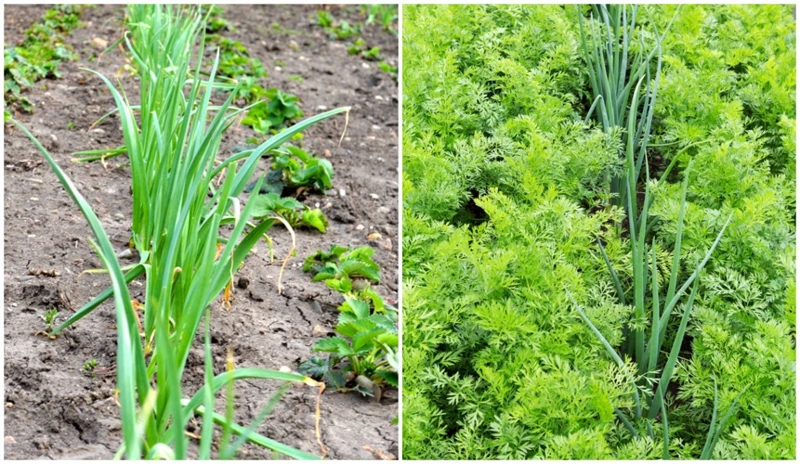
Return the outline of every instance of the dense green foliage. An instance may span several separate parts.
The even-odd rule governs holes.
[[[631,250],[625,209],[614,206],[610,184],[623,171],[624,129],[605,129],[586,116],[594,98],[581,42],[576,6],[414,6],[404,8],[403,261],[404,458],[597,458],[662,458],[661,416],[635,424],[638,440],[614,413],[633,411],[633,390],[627,376],[638,374],[632,358],[618,367],[568,298],[570,293],[611,346],[620,347],[630,327],[650,327],[650,320],[635,320],[633,305],[622,304],[597,242],[602,241],[629,303],[634,300]],[[670,283],[684,177],[688,176],[679,268],[679,284],[688,279],[732,214],[732,219],[702,273],[672,380],[666,393],[670,458],[698,458],[710,429],[742,393],[713,450],[713,458],[774,459],[795,457],[795,229],[794,225],[795,33],[791,7],[776,6],[683,6],[662,43],[663,59],[647,157],[637,189],[643,194],[645,173],[653,179],[646,242],[655,255],[658,284],[664,290]],[[664,30],[676,11],[674,6],[640,8],[641,31]],[[661,356],[669,353],[684,310],[685,296],[670,317]],[[659,370],[645,373],[645,384],[661,377]]]

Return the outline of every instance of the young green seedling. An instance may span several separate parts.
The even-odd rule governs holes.
[[[47,333],[52,332],[55,321],[59,313],[56,308],[53,308],[45,311],[44,315],[40,315],[40,318],[45,322]]]
[[[95,377],[94,371],[97,365],[97,361],[93,359],[86,361],[83,364],[83,370],[87,373],[93,378]]]
[[[379,23],[384,30],[396,33],[395,25],[396,25],[398,17],[397,11],[398,9],[397,5],[385,4],[371,4],[367,5],[362,5],[362,13],[366,14],[367,18],[364,25],[369,25],[375,22]]]

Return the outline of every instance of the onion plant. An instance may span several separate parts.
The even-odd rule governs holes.
[[[127,288],[126,279],[109,238],[92,208],[48,152],[22,124],[12,119],[14,123],[28,136],[43,155],[63,186],[86,218],[96,240],[90,242],[111,276],[117,326],[117,389],[121,409],[123,442],[118,455],[124,454],[128,459],[154,458],[185,459],[188,451],[188,440],[184,429],[196,412],[204,417],[198,455],[202,459],[209,459],[212,446],[212,423],[223,424],[223,437],[235,433],[242,436],[232,445],[223,440],[219,454],[230,457],[246,439],[286,456],[301,459],[317,459],[314,455],[290,447],[253,432],[254,428],[274,406],[274,398],[248,429],[234,423],[230,407],[225,416],[214,412],[214,394],[227,386],[230,393],[233,381],[246,378],[279,380],[321,386],[318,382],[303,375],[259,368],[229,369],[223,373],[213,377],[210,337],[208,330],[209,304],[222,290],[224,268],[237,266],[271,223],[263,222],[237,243],[233,238],[241,236],[246,215],[252,207],[252,202],[248,202],[221,257],[215,260],[217,231],[206,227],[203,250],[205,259],[198,259],[197,275],[207,277],[206,281],[195,278],[188,287],[192,290],[182,295],[182,320],[172,320],[169,316],[173,303],[169,298],[162,302],[153,299],[151,290],[160,284],[172,289],[183,274],[180,267],[172,268],[171,276],[160,282],[148,276],[145,312],[151,312],[155,321],[153,336],[149,342],[140,334],[139,319]],[[183,398],[181,381],[188,356],[188,351],[200,322],[205,316],[206,322],[205,349],[205,385],[189,399]],[[230,190],[237,171],[230,166],[225,179],[225,190]],[[170,246],[171,254],[176,254],[182,240],[172,240]],[[222,210],[225,203],[220,200],[215,208]],[[154,269],[150,264],[138,264],[148,270]],[[211,221],[217,223],[222,216],[216,215]]]
[[[191,20],[184,19],[177,10],[155,5],[136,5],[131,7],[141,21],[134,26],[134,30],[172,31],[169,36],[158,34],[152,37],[136,34],[140,42],[138,46],[125,39],[141,75],[141,105],[134,106],[102,75],[97,74],[109,88],[117,106],[131,168],[133,199],[132,242],[141,255],[141,263],[128,270],[124,278],[128,283],[147,272],[149,282],[162,264],[181,269],[181,277],[174,280],[178,292],[172,296],[178,304],[186,298],[179,294],[190,291],[188,285],[197,275],[196,259],[203,259],[198,239],[213,230],[216,234],[220,226],[235,223],[242,216],[240,234],[255,227],[248,216],[241,214],[238,197],[244,190],[257,167],[258,159],[315,123],[349,110],[345,108],[334,109],[307,119],[270,138],[256,148],[240,152],[215,166],[222,134],[244,110],[231,108],[234,91],[218,108],[210,105],[211,90],[219,85],[213,81],[217,62],[207,82],[200,79],[200,65],[204,47],[200,43],[194,77],[189,74],[190,53],[195,41],[186,35],[186,30],[192,31],[196,40],[202,22],[196,12]],[[54,335],[84,317],[112,295],[110,287],[55,329]],[[222,178],[242,160],[243,164],[234,174],[230,190],[218,189]],[[238,264],[219,275],[223,286],[231,281]],[[145,333],[152,338],[154,316],[146,311]],[[164,44],[161,54],[140,44],[149,41]],[[173,240],[181,244],[174,254],[167,255],[168,246]],[[174,50],[175,36],[181,37],[183,56]],[[263,234],[276,218],[266,220],[259,231]],[[216,243],[235,242],[234,238],[219,237]],[[153,288],[160,302],[164,297],[161,288]],[[230,257],[231,252],[227,246],[222,257]],[[141,123],[137,124],[135,109],[140,115]],[[176,322],[182,314],[170,314]],[[137,8],[146,8],[151,14],[142,13]],[[184,95],[185,86],[190,86],[189,95]],[[157,62],[157,55],[169,58]],[[211,110],[217,114],[208,121]],[[163,282],[167,278],[165,274],[157,280]],[[165,295],[175,293],[170,288]]]
[[[650,423],[661,414],[664,437],[664,459],[668,458],[669,432],[666,408],[664,397],[675,368],[699,286],[699,276],[721,239],[730,219],[726,222],[702,260],[679,288],[681,242],[684,217],[687,204],[686,198],[691,162],[684,175],[673,259],[669,281],[665,295],[659,285],[655,238],[648,251],[646,240],[648,221],[647,211],[652,199],[648,180],[638,232],[632,215],[628,214],[633,271],[633,302],[626,298],[621,280],[605,252],[602,243],[598,242],[602,256],[606,263],[621,303],[633,305],[635,322],[627,329],[627,335],[619,352],[611,345],[591,321],[569,292],[569,297],[580,316],[600,341],[613,360],[623,369],[627,369],[624,358],[632,359],[636,367],[636,376],[629,374],[628,378],[633,387],[634,409],[632,417],[628,417],[622,410],[615,409],[616,414],[634,437],[640,437],[633,423],[643,418],[647,418],[648,433],[654,438]],[[688,291],[688,296],[680,309],[681,318],[665,360],[663,354],[670,317]],[[627,194],[629,211],[636,207],[636,194]],[[645,377],[656,374],[655,391],[646,389],[650,384]],[[649,288],[650,298],[645,298]]]
[[[662,61],[661,43],[671,25],[672,20],[660,36],[654,21],[652,22],[656,38],[655,46],[648,53],[644,34],[639,34],[639,48],[631,57],[632,50],[631,43],[634,39],[637,22],[638,7],[634,5],[592,5],[590,19],[591,35],[587,34],[582,13],[578,13],[582,48],[594,97],[593,102],[586,117],[587,122],[594,112],[605,133],[610,133],[616,128],[624,128],[631,119],[635,121],[634,153],[636,180],[640,174],[650,133]],[[627,189],[622,183],[627,176],[630,182],[631,176],[627,175],[611,179],[611,191],[618,205],[624,205],[624,199]],[[645,80],[645,92],[636,95],[630,101],[631,91]],[[642,119],[630,118],[628,113],[639,106],[643,107]],[[654,57],[656,62],[655,71],[650,68]],[[595,18],[602,24],[602,28],[596,24]]]
[[[139,77],[140,91],[144,106],[132,106],[136,111],[144,108],[142,125],[147,125],[145,119],[154,117],[153,111],[164,124],[176,119],[174,115],[179,102],[165,98],[179,80],[158,81],[177,64],[185,60],[190,47],[194,44],[204,23],[198,15],[181,15],[181,6],[164,6],[133,4],[127,6],[127,24],[130,31],[109,47],[106,51],[113,49],[121,43],[127,41],[134,59],[133,64]],[[127,153],[126,145],[113,149],[107,149],[80,151],[73,154],[79,156],[73,161],[82,162],[104,160]],[[95,126],[117,112],[116,108],[95,121]]]
[[[634,307],[634,323],[626,329],[623,345],[618,352],[594,325],[568,291],[568,295],[580,316],[600,341],[613,360],[623,369],[627,369],[623,358],[633,359],[637,375],[627,374],[633,388],[634,411],[630,417],[618,408],[614,411],[635,438],[640,437],[634,424],[645,417],[648,435],[655,439],[651,424],[660,414],[663,428],[664,459],[669,458],[669,430],[665,399],[667,387],[672,377],[699,286],[699,276],[719,243],[731,217],[724,225],[701,261],[682,285],[678,286],[684,217],[687,206],[686,196],[692,163],[688,163],[684,174],[671,271],[666,293],[659,286],[655,238],[648,249],[647,238],[653,223],[649,222],[648,211],[653,199],[647,155],[647,151],[661,67],[661,43],[664,37],[656,32],[656,46],[646,55],[644,39],[640,37],[640,47],[628,70],[630,45],[636,24],[637,7],[621,5],[604,6],[592,6],[592,17],[596,16],[604,25],[604,35],[593,20],[591,40],[587,40],[582,17],[579,13],[583,51],[589,68],[590,80],[595,97],[587,118],[596,110],[604,130],[610,133],[616,127],[624,127],[624,171],[621,177],[612,181],[611,190],[621,201],[626,213],[632,260],[632,301],[626,298],[622,283],[603,247],[602,242],[598,242],[601,254],[607,266],[621,303]],[[720,431],[736,404],[732,404],[719,428],[715,428],[717,401],[703,457],[709,457]],[[670,348],[664,346],[670,318],[688,291],[688,296],[680,308],[681,317]],[[640,209],[638,189],[643,166],[645,174],[643,200]],[[652,391],[647,376],[657,376]],[[651,75],[651,60],[656,57],[655,72]],[[674,161],[662,176],[662,182],[674,165]],[[664,348],[669,348],[664,359]]]
[[[207,81],[200,76],[205,41],[200,37],[193,69],[191,63],[203,19],[195,12],[183,17],[179,10],[153,5],[139,5],[131,8],[140,15],[134,46],[128,37],[124,38],[141,74],[141,104],[132,107],[126,96],[105,77],[97,73],[115,100],[131,165],[134,216],[131,239],[142,260],[125,271],[119,266],[114,249],[91,207],[46,150],[20,123],[14,121],[36,146],[87,219],[97,242],[92,242],[111,278],[112,286],[73,315],[52,333],[58,333],[98,307],[104,301],[113,296],[117,319],[117,385],[121,407],[123,443],[119,452],[129,458],[185,458],[189,447],[185,427],[196,412],[204,417],[198,457],[210,458],[213,422],[224,425],[219,457],[230,457],[246,439],[293,458],[312,458],[316,457],[257,435],[253,430],[275,404],[272,400],[249,429],[233,423],[232,390],[235,379],[256,378],[323,386],[303,375],[256,368],[234,369],[230,361],[228,371],[214,377],[208,332],[206,327],[206,384],[188,400],[182,393],[182,380],[191,347],[204,317],[208,326],[209,307],[224,290],[227,295],[233,275],[276,219],[251,220],[255,201],[240,202],[238,196],[243,192],[264,153],[276,148],[310,125],[348,110],[341,108],[319,114],[279,133],[252,150],[243,151],[221,162],[217,160],[222,135],[243,110],[231,107],[234,91],[219,107],[210,106],[219,58],[215,60]],[[131,300],[126,284],[143,274],[146,278],[143,325],[138,315],[139,305]],[[214,394],[225,386],[230,402],[224,416],[214,412]],[[242,436],[235,444],[227,444],[233,432]],[[256,191],[264,180],[258,178]]]

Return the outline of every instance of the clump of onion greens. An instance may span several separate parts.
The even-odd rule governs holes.
[[[653,200],[647,154],[662,62],[661,43],[671,24],[660,35],[653,20],[656,44],[648,53],[643,33],[639,35],[638,52],[631,59],[630,52],[637,21],[637,7],[623,5],[591,6],[590,37],[585,31],[583,15],[579,13],[582,46],[592,88],[595,97],[586,121],[594,112],[607,134],[624,127],[624,173],[611,181],[611,189],[617,201],[626,211],[632,260],[632,301],[627,298],[620,280],[602,245],[598,241],[601,254],[606,263],[621,303],[633,305],[636,323],[627,328],[625,340],[619,351],[611,345],[587,316],[568,290],[568,295],[578,313],[602,344],[609,355],[627,373],[633,389],[634,409],[630,415],[616,408],[616,415],[635,438],[640,438],[635,424],[644,418],[648,435],[655,440],[652,422],[660,416],[663,430],[663,458],[669,459],[669,429],[665,399],[666,389],[672,377],[698,290],[700,275],[720,241],[730,220],[726,222],[702,260],[679,288],[678,284],[684,216],[687,206],[686,196],[691,168],[691,160],[684,172],[684,176],[670,278],[666,293],[660,288],[657,271],[655,239],[648,250],[647,237],[653,223],[648,224],[648,212]],[[734,401],[720,424],[716,424],[717,401],[715,395],[714,414],[702,458],[710,458],[715,443],[738,401]],[[669,319],[677,307],[680,311],[681,319],[665,361],[662,355]],[[643,166],[645,174],[645,190],[641,208],[637,194]],[[658,373],[654,391],[650,389],[645,376]],[[624,358],[633,359],[636,377],[627,368]],[[679,304],[688,291],[688,296],[679,309]],[[674,162],[661,177],[663,181]],[[651,69],[655,57],[655,70]]]
[[[188,450],[187,423],[197,412],[204,417],[198,456],[206,460],[211,455],[213,422],[223,424],[223,437],[218,456],[230,458],[246,439],[289,457],[308,459],[317,457],[258,435],[254,430],[278,400],[273,398],[249,428],[233,423],[232,394],[233,382],[243,378],[276,380],[319,386],[317,382],[303,375],[258,368],[234,369],[231,360],[227,371],[214,377],[208,329],[209,307],[229,286],[235,272],[276,219],[255,220],[252,216],[255,201],[240,202],[239,197],[253,175],[261,156],[315,123],[349,110],[345,107],[319,114],[282,131],[257,147],[218,162],[217,157],[222,136],[244,109],[232,108],[233,91],[219,107],[211,104],[212,92],[221,85],[215,82],[218,55],[207,79],[203,79],[200,68],[204,49],[202,16],[196,11],[185,14],[176,7],[138,5],[129,8],[136,16],[133,38],[124,38],[141,74],[141,102],[135,106],[105,77],[97,73],[115,100],[131,165],[133,204],[132,241],[142,260],[123,272],[109,239],[92,208],[47,151],[20,122],[13,121],[34,143],[86,218],[96,239],[92,243],[111,278],[112,286],[55,329],[54,334],[76,322],[113,296],[117,322],[117,384],[121,409],[123,442],[119,452],[129,458],[186,458]],[[204,318],[206,322],[205,363],[205,385],[190,398],[183,397],[182,381],[191,346]],[[127,284],[141,275],[146,276],[143,324],[127,289]],[[228,393],[229,406],[223,416],[214,412],[214,394],[224,387]],[[233,432],[242,436],[235,443],[227,443]]]

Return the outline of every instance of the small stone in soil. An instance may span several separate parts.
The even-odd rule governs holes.
[[[356,218],[349,212],[345,209],[340,208],[330,211],[330,219],[347,224],[352,224],[356,222]]]
[[[36,438],[33,441],[37,448],[41,450],[49,449],[50,447],[50,442],[49,438],[45,436],[46,437],[42,437]]]
[[[338,193],[340,197],[345,197],[346,195],[345,189],[341,188],[340,188]]]
[[[387,238],[382,245],[382,247],[386,250],[391,251],[392,249],[392,243],[391,239]]]
[[[107,41],[101,38],[97,37],[93,38],[92,43],[96,48],[101,49],[106,49],[108,45]]]
[[[128,248],[123,250],[117,254],[117,258],[122,259],[129,258],[133,258],[133,254],[132,249]]]
[[[376,194],[373,193],[369,194],[369,197],[374,200],[380,199],[378,198],[380,197]]]
[[[265,301],[265,294],[258,290],[250,290],[250,298],[254,301],[261,302]]]
[[[382,206],[377,209],[377,212],[382,214],[386,214],[390,212],[390,210],[388,207]]]
[[[316,325],[312,330],[312,335],[314,336],[318,336],[323,335],[327,333],[327,330],[321,326],[320,325]]]
[[[356,227],[356,230],[359,231],[363,230],[365,228],[364,225],[360,224],[359,223]]]

